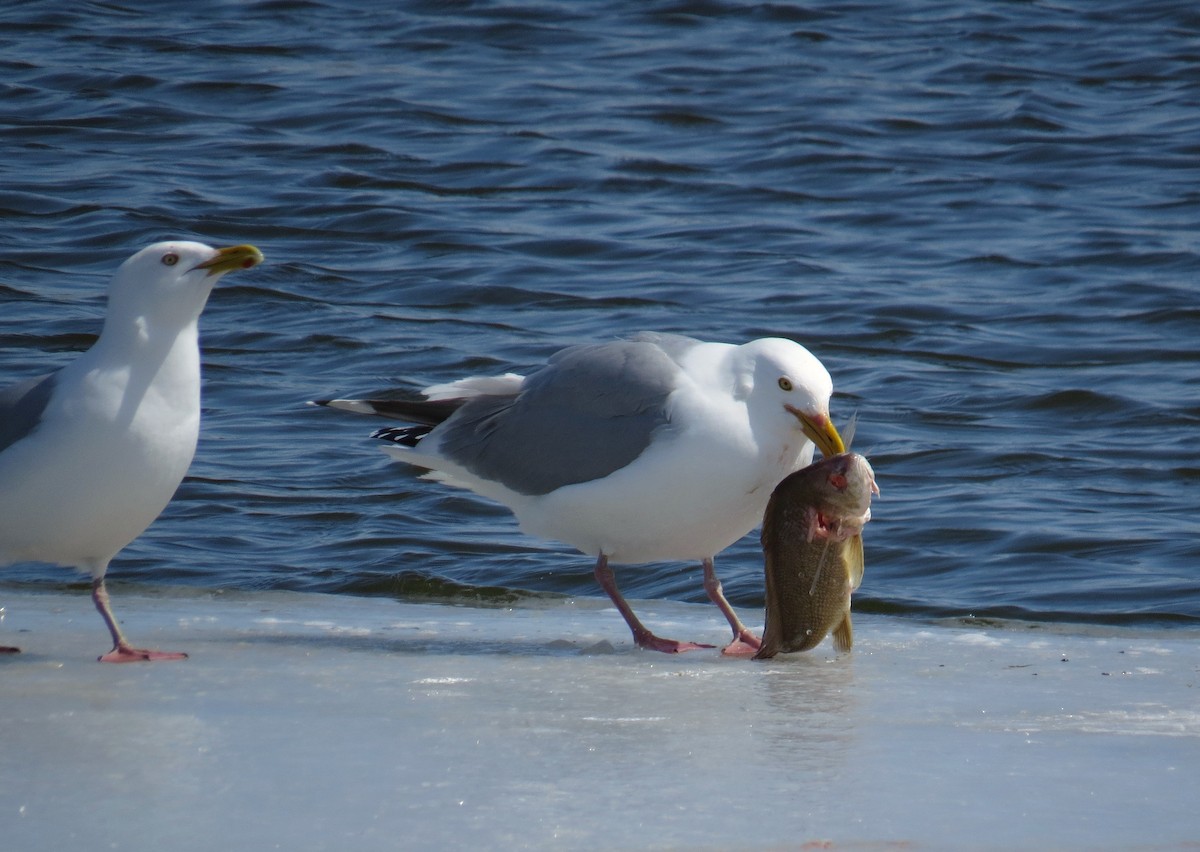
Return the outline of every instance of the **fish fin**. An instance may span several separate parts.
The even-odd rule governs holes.
[[[835,649],[840,652],[846,652],[851,650],[853,642],[853,632],[850,612],[848,608],[841,623],[837,626],[833,632],[833,640]]]
[[[775,583],[775,568],[771,554],[773,549],[771,545],[775,537],[775,496],[772,495],[766,511],[760,537],[764,553],[764,568],[765,606],[764,627],[759,651],[755,654],[754,659],[769,659],[774,657],[779,650],[781,630],[777,613],[771,612],[778,607]]]
[[[764,635],[759,648],[751,659],[758,660],[772,659],[777,655],[779,648],[779,643],[777,639],[772,639],[764,630]]]
[[[849,585],[852,591],[857,590],[861,584],[865,570],[865,560],[862,536],[858,534],[848,541],[845,561],[846,561]]]
[[[811,544],[820,528],[820,518],[819,514],[815,508],[811,506],[805,506],[803,513],[803,518],[802,525],[804,530],[806,542]]]
[[[849,420],[841,431],[841,434],[846,450],[849,451],[855,435],[858,416],[857,411],[854,411]]]
[[[830,546],[832,542],[832,537],[826,540],[825,546],[822,550],[808,593],[810,597],[814,595],[817,588],[819,579],[824,565],[829,552]]]

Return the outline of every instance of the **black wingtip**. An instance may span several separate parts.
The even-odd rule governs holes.
[[[402,427],[387,427],[379,429],[372,433],[371,438],[385,441],[407,447],[415,447],[423,437],[429,434],[433,427],[425,425]]]

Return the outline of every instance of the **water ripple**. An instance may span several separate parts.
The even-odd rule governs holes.
[[[61,5],[37,0],[0,9],[3,84],[0,268],[0,384],[45,372],[89,345],[100,328],[104,283],[121,259],[148,241],[175,236],[260,244],[269,263],[215,293],[203,322],[206,367],[204,436],[191,475],[161,520],[114,564],[114,577],[215,586],[304,589],[505,604],[524,594],[597,595],[587,559],[521,535],[505,512],[471,495],[452,494],[388,463],[366,437],[373,424],[304,408],[310,397],[426,385],[468,373],[532,369],[560,346],[653,328],[733,341],[775,333],[807,343],[836,378],[835,418],[859,412],[857,445],[872,456],[883,490],[869,533],[862,608],[919,615],[1185,623],[1200,618],[1196,524],[1199,316],[1196,300],[1200,112],[1194,3],[1063,2],[1058,4],[832,3],[818,7],[736,0],[553,4],[269,0],[183,7],[149,21],[138,4]],[[695,565],[623,569],[620,581],[631,596],[705,600]],[[752,535],[720,557],[727,592],[741,605],[762,606],[761,558]],[[21,565],[8,576],[59,582],[57,570]]]

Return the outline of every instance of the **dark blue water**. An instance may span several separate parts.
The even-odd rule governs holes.
[[[971,616],[1147,624],[1200,622],[1200,245],[1200,13],[1193,2],[667,2],[527,3],[271,0],[199,4],[18,2],[0,12],[0,384],[46,372],[88,346],[99,328],[107,279],[123,258],[152,241],[176,236],[260,245],[268,265],[227,279],[204,314],[205,418],[198,458],[177,497],[157,523],[112,564],[113,581],[505,602],[525,594],[598,595],[586,557],[522,535],[502,508],[422,480],[388,461],[366,437],[377,422],[303,406],[305,400],[533,367],[562,345],[652,328],[735,342],[769,334],[797,338],[822,358],[835,378],[835,420],[859,413],[856,448],[871,455],[883,493],[866,534],[868,570],[856,607],[913,616]],[[627,568],[618,577],[629,596],[705,600],[694,566]],[[752,534],[717,561],[732,600],[762,606],[761,553]],[[75,583],[62,569],[24,565],[6,572],[8,582]]]

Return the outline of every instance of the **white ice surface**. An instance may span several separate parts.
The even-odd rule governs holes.
[[[1008,625],[971,627],[856,615],[856,648],[839,657],[829,647],[764,663],[699,651],[676,657],[635,650],[617,613],[593,600],[504,609],[477,609],[305,594],[212,594],[175,589],[156,595],[114,587],[114,603],[134,644],[191,652],[187,662],[119,665],[97,664],[107,635],[87,596],[0,590],[0,644],[19,644],[24,653],[0,657],[0,848],[7,850],[130,850],[649,849],[1034,849],[1183,849],[1200,841],[1200,649],[1195,632],[1135,632]],[[720,643],[722,618],[710,607],[648,601],[638,613],[664,635]]]

